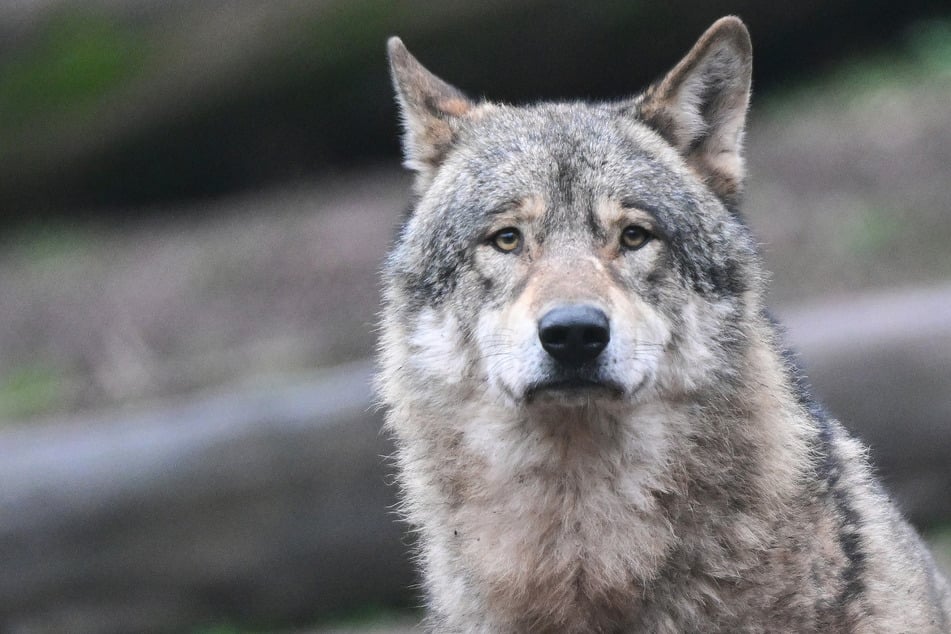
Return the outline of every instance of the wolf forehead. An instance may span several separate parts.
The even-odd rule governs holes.
[[[551,212],[576,208],[585,209],[600,199],[610,199],[626,205],[641,205],[649,212],[658,214],[658,222],[663,223],[671,213],[677,216],[677,209],[662,210],[670,200],[681,208],[698,206],[704,192],[691,186],[673,153],[660,137],[648,128],[624,117],[622,108],[577,103],[546,103],[525,107],[483,105],[481,115],[461,121],[455,138],[429,188],[431,197],[438,199],[453,194],[467,199],[480,198],[485,209],[491,210],[528,196],[541,197]],[[572,215],[566,213],[562,220],[570,222]]]
[[[671,276],[702,295],[741,295],[755,282],[758,265],[751,237],[735,212],[743,179],[742,140],[750,85],[751,53],[747,31],[736,18],[726,18],[714,25],[683,61],[661,81],[634,98],[612,103],[547,103],[517,107],[474,101],[424,68],[395,37],[388,44],[393,81],[403,121],[405,164],[416,173],[416,201],[385,268],[390,286],[404,286],[404,298],[420,290],[430,303],[448,296],[474,267],[473,252],[485,234],[492,212],[530,198],[542,202],[531,224],[540,218],[541,231],[560,232],[586,244],[599,229],[593,209],[607,201],[650,213],[663,245],[661,262]]]
[[[635,208],[651,216],[658,235],[663,237],[669,256],[666,261],[696,292],[718,295],[743,293],[751,283],[738,273],[754,254],[750,238],[739,218],[701,184],[659,135],[632,117],[625,105],[575,103],[545,103],[522,107],[483,105],[484,112],[459,124],[452,142],[426,189],[418,197],[406,220],[390,259],[389,274],[404,278],[405,286],[433,303],[448,296],[471,264],[471,250],[479,244],[498,212],[531,201],[536,205],[537,236],[560,232],[586,244],[596,242],[591,233],[604,233],[595,209],[605,204]]]

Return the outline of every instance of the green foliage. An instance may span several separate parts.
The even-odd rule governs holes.
[[[925,537],[931,548],[937,563],[948,575],[951,575],[951,525],[945,525],[940,527],[936,527],[926,533]]]
[[[18,367],[0,379],[0,419],[15,419],[22,418],[52,409],[63,399],[66,390],[64,376],[54,366],[38,363]]]
[[[106,248],[97,237],[91,227],[63,221],[48,220],[41,222],[27,223],[0,237],[0,250],[9,253],[12,259],[24,262],[35,270],[51,269],[61,265],[74,265],[78,258],[90,253],[101,252]]]
[[[759,99],[761,106],[776,113],[797,112],[803,102],[814,101],[839,103],[844,105],[862,102],[875,92],[891,87],[913,85],[917,82],[931,82],[951,79],[951,17],[918,22],[910,25],[898,43],[885,46],[874,52],[847,59],[803,82],[774,91]]]
[[[398,617],[406,618],[406,612],[398,612],[393,609],[376,604],[371,604],[352,609],[342,613],[329,615],[322,625],[324,629],[367,627],[387,623]]]
[[[132,28],[106,16],[84,11],[73,10],[57,14],[42,26],[31,45],[18,50],[0,66],[0,111],[4,128],[14,128],[47,116],[77,110],[88,114],[107,95],[112,93],[140,71],[147,58],[147,46]]]
[[[923,73],[951,75],[951,18],[930,20],[918,23],[909,30],[907,48]]]
[[[897,211],[879,208],[866,208],[860,216],[850,223],[846,230],[846,235],[850,251],[856,255],[877,255],[890,245],[895,239],[901,237],[903,232],[907,228],[901,221],[900,215]]]

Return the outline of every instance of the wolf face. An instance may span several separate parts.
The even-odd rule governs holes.
[[[724,359],[742,345],[743,335],[732,327],[746,312],[758,310],[761,280],[752,240],[733,210],[743,174],[740,147],[749,87],[750,48],[744,27],[728,19],[718,24],[665,80],[643,96],[613,104],[564,103],[519,107],[473,102],[423,69],[397,39],[389,42],[394,78],[406,126],[407,165],[416,171],[418,200],[386,265],[388,307],[409,343],[401,363],[439,382],[483,384],[486,397],[514,407],[559,403],[569,407],[592,401],[635,402],[653,394],[696,389],[729,374]]]

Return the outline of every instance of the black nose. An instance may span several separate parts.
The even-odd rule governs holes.
[[[558,307],[551,310],[542,317],[538,325],[539,336],[542,346],[554,359],[567,366],[577,367],[595,359],[606,347],[610,340],[609,321],[603,311],[593,306],[581,304]]]

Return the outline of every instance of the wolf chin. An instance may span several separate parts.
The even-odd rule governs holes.
[[[378,389],[394,439],[405,517],[416,531],[431,632],[949,632],[950,590],[925,549],[871,475],[864,449],[814,403],[764,308],[765,277],[753,238],[737,212],[744,172],[742,141],[750,92],[751,42],[742,21],[729,16],[715,23],[666,77],[635,98],[609,103],[544,103],[523,107],[473,101],[423,68],[396,37],[389,41],[389,61],[404,124],[406,165],[415,172],[415,202],[385,263]]]

